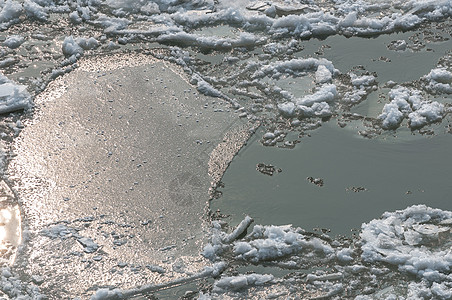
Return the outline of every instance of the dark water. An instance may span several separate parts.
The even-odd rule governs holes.
[[[231,214],[232,220],[237,221],[247,214],[255,218],[257,223],[281,225],[290,224],[310,230],[316,227],[332,229],[332,234],[348,234],[353,227],[359,229],[362,223],[379,217],[383,212],[406,208],[411,205],[423,203],[429,206],[448,210],[452,209],[450,198],[452,187],[450,180],[451,165],[450,152],[452,141],[450,134],[444,134],[430,137],[408,133],[397,138],[390,136],[370,140],[361,137],[352,131],[338,127],[332,120],[312,133],[310,137],[304,137],[294,150],[262,146],[256,136],[239,154],[232,163],[223,178],[224,185],[223,196],[211,202],[212,210],[220,209],[223,214]],[[283,171],[272,176],[265,175],[255,170],[258,163],[272,164]],[[307,177],[322,178],[325,186],[320,187],[308,181]],[[352,191],[353,187],[366,189],[359,191]]]

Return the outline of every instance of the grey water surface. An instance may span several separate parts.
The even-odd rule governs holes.
[[[450,198],[452,192],[450,152],[452,145],[452,138],[450,134],[431,136],[406,134],[400,137],[387,136],[374,139],[368,139],[361,137],[351,130],[337,126],[335,121],[331,121],[301,139],[294,149],[287,149],[261,146],[258,134],[236,157],[223,177],[224,188],[222,197],[211,201],[212,211],[219,209],[222,214],[230,214],[232,219],[237,222],[245,214],[252,216],[258,224],[273,224],[277,225],[290,224],[309,230],[320,228],[330,229],[332,235],[341,234],[350,234],[351,229],[359,229],[362,223],[377,218],[386,211],[401,209],[414,204],[422,204],[447,210],[452,209]],[[260,163],[270,164],[283,171],[272,176],[257,172],[256,165]],[[310,182],[307,177],[320,178],[325,182],[321,187]]]

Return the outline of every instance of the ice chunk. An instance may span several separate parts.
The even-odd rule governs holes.
[[[262,68],[254,73],[252,77],[258,78],[262,78],[268,76],[278,77],[283,74],[287,74],[295,76],[299,76],[303,75],[307,72],[314,72],[318,70],[319,66],[323,66],[333,75],[339,71],[335,69],[331,61],[327,60],[323,58],[319,59],[313,58],[309,58],[305,59],[294,59],[287,61],[280,61],[272,63],[268,65],[262,66]]]
[[[431,123],[436,122],[441,120],[444,114],[444,106],[437,102],[428,102],[422,98],[420,91],[403,87],[396,87],[389,92],[389,96],[391,102],[384,105],[382,113],[378,116],[382,121],[382,128],[387,129],[396,129],[405,118],[409,118],[409,124],[410,128],[415,129],[419,128]]]
[[[315,103],[327,102],[331,102],[335,100],[337,96],[337,92],[336,87],[334,84],[325,84],[316,92],[314,94],[306,96],[298,100],[296,100],[296,105],[299,106],[311,106]]]
[[[316,250],[322,252],[326,255],[333,252],[332,247],[317,238],[307,238],[302,234],[290,226],[266,226],[256,225],[248,237],[248,241],[239,241],[234,243],[233,251],[237,258],[256,262],[276,259],[305,251]]]
[[[324,65],[319,65],[316,72],[315,73],[315,78],[316,82],[321,84],[328,83],[332,81],[332,74],[330,70]]]
[[[268,283],[274,279],[273,275],[265,274],[250,274],[248,275],[243,275],[227,277],[224,277],[219,280],[215,282],[213,289],[215,293],[230,291],[237,291],[241,289],[256,285],[262,285]]]
[[[83,237],[79,238],[76,240],[84,247],[84,251],[87,253],[92,253],[97,251],[99,247],[91,238]]]
[[[19,18],[22,12],[22,6],[19,2],[10,0],[5,0],[7,1],[2,1],[2,6],[0,12],[0,28],[6,29],[10,24],[19,22]]]
[[[447,247],[450,236],[450,227],[439,225],[443,221],[451,218],[452,212],[444,211],[430,208],[424,205],[416,205],[403,210],[383,214],[382,218],[362,225],[361,237],[363,242],[362,249],[363,250],[362,257],[365,261],[374,262],[378,261],[392,264],[398,266],[400,270],[414,274],[427,280],[434,281],[443,278],[447,275],[452,265],[452,254]]]
[[[29,0],[25,0],[23,5],[27,16],[30,18],[34,18],[41,21],[46,21],[48,18],[48,14],[46,13],[46,9],[42,6],[34,1]]]
[[[422,78],[427,81],[426,87],[430,92],[435,93],[441,93],[452,94],[452,73],[445,68],[437,68],[433,69],[425,76]]]
[[[67,56],[77,55],[82,55],[84,51],[83,51],[82,47],[79,46],[74,39],[73,36],[67,36],[69,37],[65,37],[65,38],[62,45],[62,50],[64,55]]]
[[[430,72],[427,76],[427,78],[435,81],[439,83],[448,84],[452,83],[452,73],[448,71],[444,68],[438,68],[430,71]]]
[[[65,238],[73,236],[75,232],[74,228],[70,228],[63,224],[56,224],[58,225],[49,226],[51,227],[42,230],[41,233],[43,235],[53,239],[60,238]]]
[[[30,95],[26,89],[26,86],[16,84],[0,73],[0,114],[8,113],[19,110],[25,110],[31,108],[32,104]]]
[[[382,121],[382,128],[387,129],[394,129],[398,127],[403,120],[404,119],[404,115],[399,109],[399,105],[396,103],[390,102],[392,103],[386,104],[384,105],[383,109],[382,114],[379,115],[379,117]]]
[[[98,41],[95,38],[91,37],[89,38],[78,38],[76,39],[76,43],[82,48],[85,50],[88,50],[97,48],[99,45]]]
[[[101,288],[96,291],[95,295],[94,295],[89,299],[92,300],[96,300],[115,299],[121,299],[122,294],[121,290],[117,289],[111,290],[107,288]]]
[[[423,102],[417,110],[413,112],[408,115],[409,121],[409,126],[414,129],[420,128],[428,124],[442,120],[444,113],[444,105],[437,102],[430,102],[432,103]]]
[[[368,75],[358,76],[352,73],[350,76],[351,76],[351,82],[353,86],[361,87],[366,86],[370,86],[375,85],[376,81],[376,78],[372,75]]]
[[[311,106],[310,107],[302,105],[297,105],[297,109],[299,116],[304,117],[318,117],[323,118],[328,117],[332,115],[332,112],[328,103],[324,102],[319,102],[321,103],[315,103]]]
[[[214,97],[222,97],[223,95],[220,91],[215,88],[209,83],[202,78],[202,77],[197,74],[194,74],[190,82],[194,84],[197,84],[197,87],[198,91],[205,95],[206,95]]]
[[[284,102],[286,103],[278,104],[278,109],[281,115],[285,116],[286,117],[291,117],[295,116],[295,111],[296,107],[294,103],[292,102]]]
[[[10,49],[15,49],[19,47],[24,41],[24,39],[22,36],[16,35],[12,35],[14,36],[9,36],[4,42],[3,44],[7,47],[12,48]]]

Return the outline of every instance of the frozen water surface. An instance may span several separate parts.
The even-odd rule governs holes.
[[[0,297],[12,299],[130,299],[134,297],[221,299],[262,298],[404,299],[451,299],[452,293],[450,274],[450,217],[448,173],[452,79],[450,47],[452,7],[450,1],[221,1],[33,0],[0,0],[0,150],[3,195],[0,229],[2,261]],[[230,162],[248,140],[248,144],[227,169]],[[354,235],[336,236],[347,233],[355,227]]]

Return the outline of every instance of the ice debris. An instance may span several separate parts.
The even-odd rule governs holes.
[[[20,110],[26,110],[32,108],[32,102],[31,97],[27,90],[27,86],[17,84],[7,78],[7,77],[0,73],[0,114],[3,114]]]
[[[426,89],[430,92],[435,94],[439,94],[443,93],[448,94],[452,94],[452,73],[445,68],[434,68],[425,76],[423,78],[426,82]]]
[[[274,275],[264,274],[249,274],[247,275],[241,275],[237,276],[223,277],[215,282],[213,289],[213,293],[220,293],[224,291],[236,291],[253,286],[258,285],[263,285],[270,282],[274,279]]]
[[[25,39],[21,36],[17,35],[14,35],[10,36],[3,42],[4,46],[8,47],[11,49],[15,49],[19,47],[24,41]]]
[[[94,38],[93,37],[87,38],[80,38],[74,39],[74,37],[73,36],[69,36],[64,39],[62,46],[62,51],[65,56],[69,57],[75,55],[83,55],[84,51],[84,50],[88,50],[93,49],[98,47],[99,45],[98,41]]]
[[[325,84],[320,86],[317,91],[313,94],[298,99],[294,98],[291,102],[285,102],[278,105],[278,109],[281,115],[285,117],[292,117],[296,116],[303,117],[328,117],[332,115],[330,104],[337,98],[338,94],[336,89],[336,85],[332,84]]]
[[[410,128],[417,129],[431,123],[439,121],[442,119],[445,112],[444,105],[435,101],[430,101],[424,100],[420,91],[399,86],[400,87],[393,88],[389,93],[389,97],[391,102],[385,105],[382,112],[379,116],[379,118],[382,122],[382,129],[395,129],[400,126],[401,122],[406,118],[408,118]]]
[[[81,237],[76,240],[84,247],[84,252],[88,253],[92,253],[97,251],[99,249],[99,245],[94,242],[91,238],[83,237]]]
[[[256,225],[251,233],[247,236],[246,241],[238,241],[234,243],[233,251],[236,258],[255,262],[272,260],[298,253],[300,253],[305,250],[312,251],[317,251],[327,255],[334,253],[333,248],[319,238],[307,238],[300,229],[295,229],[290,226],[268,226]]]
[[[449,274],[452,266],[451,239],[450,241],[451,232],[450,221],[452,217],[452,212],[430,208],[424,205],[416,205],[403,210],[384,213],[381,218],[362,225],[362,231],[360,235],[362,240],[362,258],[369,262],[383,262],[398,266],[400,271],[407,272],[432,282],[451,281]]]
[[[22,281],[22,278],[17,274],[9,267],[3,267],[1,270],[0,282],[0,286],[1,296],[7,296],[6,300],[7,299],[31,299],[42,300],[47,299],[47,296],[41,293],[40,289],[36,286],[34,281],[38,278],[41,280],[37,284],[42,284],[41,277],[36,275],[32,276],[32,282],[28,282]]]

